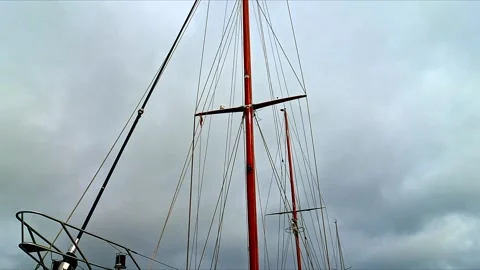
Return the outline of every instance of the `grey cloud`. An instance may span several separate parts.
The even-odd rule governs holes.
[[[478,4],[473,2],[451,3],[398,3],[306,2],[291,3],[309,94],[318,154],[322,191],[329,209],[330,219],[338,218],[348,264],[356,268],[470,268],[478,266],[478,213],[475,162],[478,158],[477,122],[479,115],[475,76],[478,69]],[[0,44],[1,76],[0,120],[5,130],[0,139],[2,190],[0,214],[6,232],[1,235],[0,268],[30,267],[29,260],[16,249],[18,226],[13,219],[14,210],[34,208],[63,219],[69,212],[135,105],[165,54],[190,3],[186,2],[104,3],[2,3],[0,37],[8,42]],[[191,136],[191,119],[197,77],[189,78],[187,74],[197,74],[201,37],[200,18],[187,35],[160,84],[108,188],[89,229],[149,254],[153,248],[166,213]],[[241,168],[237,166],[229,204],[228,237],[222,244],[222,267],[246,267],[244,204],[244,189]],[[184,261],[186,204],[183,200],[177,207],[167,236],[160,252],[159,259],[179,266]],[[104,169],[74,218],[74,223],[79,224],[105,175]],[[287,51],[294,52],[288,31],[277,31]],[[221,172],[208,171],[206,188],[211,189]],[[261,110],[262,130],[270,130],[268,111]],[[273,26],[290,30],[288,20],[276,21]],[[280,4],[273,4],[271,11],[288,15]],[[213,132],[212,139],[221,139],[225,131],[219,128]],[[222,162],[222,148],[217,147],[211,154]],[[205,204],[210,207],[216,199],[205,196]],[[255,82],[256,89],[268,88],[266,84]],[[265,159],[259,146],[258,162]],[[218,127],[225,118],[215,118]],[[263,57],[258,47],[254,54]],[[254,97],[263,100],[262,92]],[[201,225],[207,226],[209,217]]]

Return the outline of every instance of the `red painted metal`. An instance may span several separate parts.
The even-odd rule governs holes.
[[[242,11],[243,9],[243,45],[244,69],[245,110],[244,114],[246,134],[246,189],[248,224],[249,263],[249,270],[259,270],[259,264],[258,239],[257,224],[256,201],[255,165],[254,146],[253,116],[254,112],[252,105],[253,104],[252,95],[251,70],[250,36],[249,13],[249,5],[248,0],[243,0]]]
[[[289,131],[287,111],[284,109],[281,110],[284,112],[285,127],[286,137],[287,150],[290,180],[290,185],[292,205],[293,220],[292,221],[292,227],[295,238],[296,248],[296,252],[297,264],[298,270],[302,270],[301,257],[300,243],[299,239],[298,226],[297,212],[295,196],[294,178],[293,165],[293,160],[291,150],[290,134]]]

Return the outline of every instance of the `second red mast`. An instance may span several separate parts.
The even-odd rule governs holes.
[[[300,248],[299,233],[296,202],[295,191],[294,178],[293,165],[293,161],[291,149],[290,135],[288,123],[288,118],[286,110],[282,109],[284,116],[285,125],[286,139],[288,159],[289,171],[291,192],[292,208],[293,219],[292,220],[292,229],[295,239],[297,264],[298,270],[302,270],[301,257],[301,252]]]

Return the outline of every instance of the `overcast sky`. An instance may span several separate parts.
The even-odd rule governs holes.
[[[474,165],[480,162],[480,142],[477,135],[480,130],[480,96],[474,89],[479,87],[480,55],[480,4],[472,1],[456,2],[362,2],[290,1],[310,102],[322,190],[329,212],[330,220],[338,219],[347,265],[357,269],[456,268],[472,268],[480,266],[480,205],[476,199],[480,193],[479,174]],[[16,211],[24,209],[40,210],[63,220],[72,209],[162,61],[191,5],[191,1],[123,2],[22,2],[0,2],[0,186],[0,269],[29,269],[34,263],[16,247],[20,240],[20,228],[14,217]],[[191,139],[192,98],[196,90],[202,26],[201,20],[195,20],[160,84],[103,198],[89,229],[150,254],[154,247]],[[244,214],[226,222],[225,227],[236,228],[223,241],[229,267],[246,268]],[[184,262],[184,241],[175,241],[184,231],[172,227],[158,258],[179,266]],[[242,174],[236,184],[240,188],[228,210],[244,212]],[[72,222],[79,226],[95,194],[90,192]],[[278,23],[279,34],[290,29],[286,18]],[[285,5],[279,6],[270,12],[285,12]],[[97,191],[101,181],[97,181],[92,190]]]

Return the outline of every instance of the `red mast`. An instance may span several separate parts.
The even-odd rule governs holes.
[[[243,0],[243,45],[244,69],[245,108],[244,115],[245,119],[246,139],[246,184],[247,202],[248,224],[249,264],[249,270],[259,270],[258,240],[257,224],[256,201],[255,164],[254,149],[253,111],[252,102],[251,62],[250,41],[249,14],[249,5],[248,0]]]
[[[243,106],[228,108],[223,108],[216,110],[196,113],[195,116],[200,116],[229,113],[242,112],[244,115],[246,135],[246,140],[245,144],[246,152],[246,189],[247,209],[248,231],[249,267],[250,270],[259,270],[259,258],[258,239],[257,222],[256,199],[255,159],[254,146],[254,128],[253,123],[254,115],[254,111],[258,109],[289,101],[306,97],[306,95],[300,95],[272,100],[255,104],[253,102],[252,93],[251,70],[250,36],[249,13],[249,0],[242,0],[243,44],[244,68],[244,84],[245,98]]]
[[[290,135],[289,130],[287,113],[286,109],[281,109],[284,113],[285,126],[286,138],[287,149],[289,169],[290,181],[290,185],[292,205],[292,211],[293,215],[292,224],[292,230],[295,237],[296,249],[296,254],[298,270],[302,270],[301,260],[301,256],[299,236],[298,225],[297,212],[295,196],[294,180],[293,167],[293,162],[291,150]]]

